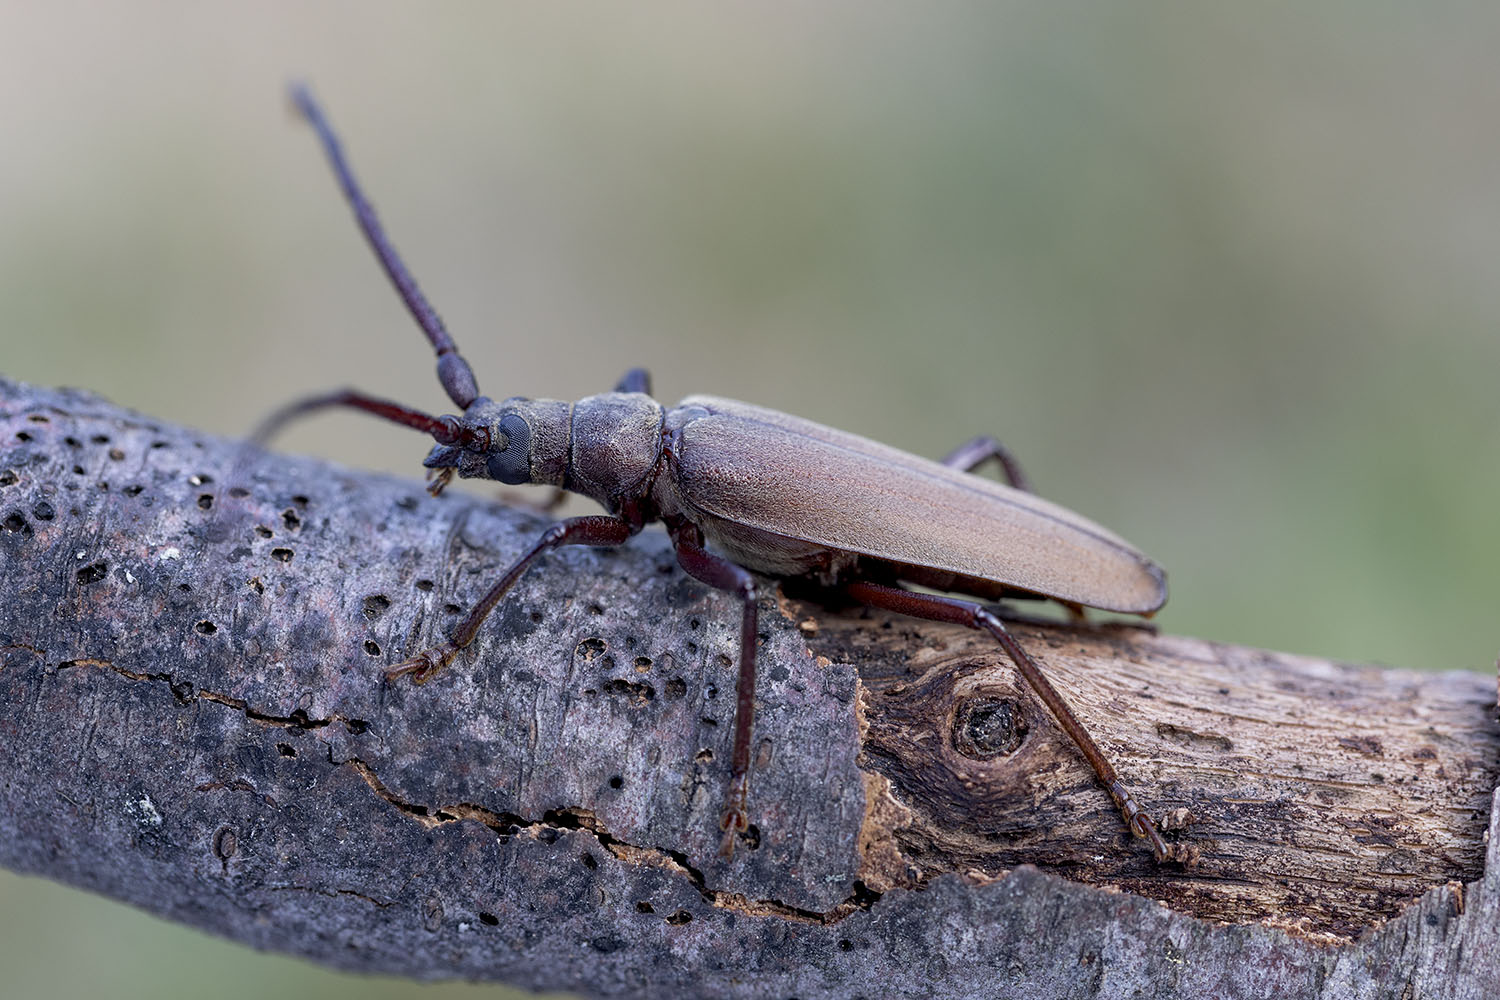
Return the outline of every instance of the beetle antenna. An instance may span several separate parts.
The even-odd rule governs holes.
[[[370,396],[354,390],[340,390],[322,395],[308,397],[283,406],[265,419],[247,439],[246,444],[258,449],[291,420],[319,410],[340,406],[358,409],[431,435],[440,445],[470,444],[475,431],[461,426],[457,418],[450,416],[435,417],[396,403]]]
[[[315,131],[359,226],[377,258],[412,315],[435,349],[438,359],[438,375],[445,392],[460,409],[466,409],[479,395],[476,380],[469,365],[462,357],[437,312],[427,300],[386,235],[371,204],[364,195],[344,156],[339,141],[308,88],[304,84],[296,83],[290,87],[290,97],[297,110]]]

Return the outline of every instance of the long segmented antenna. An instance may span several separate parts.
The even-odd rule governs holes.
[[[458,419],[452,416],[434,417],[400,404],[370,396],[355,390],[340,390],[328,394],[304,398],[280,408],[263,421],[245,442],[252,448],[260,448],[278,431],[291,420],[318,410],[340,406],[359,409],[431,435],[439,444],[468,446],[475,443],[476,431],[463,427]]]
[[[307,87],[299,83],[291,86],[290,95],[293,104],[316,133],[359,226],[380,263],[413,316],[435,349],[438,359],[438,376],[445,391],[460,409],[466,409],[479,395],[476,380],[469,365],[462,357],[438,314],[425,297],[387,237],[370,202],[366,198],[345,159],[338,139]]]

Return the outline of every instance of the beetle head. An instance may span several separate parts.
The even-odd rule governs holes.
[[[479,397],[472,402],[461,417],[444,417],[451,429],[447,434],[434,435],[439,441],[423,462],[426,468],[438,470],[452,469],[462,478],[487,478],[511,485],[531,482],[530,457],[531,429],[523,416],[503,403],[497,403],[486,397]]]
[[[561,482],[561,470],[552,468],[565,456],[554,441],[559,430],[566,435],[566,405],[544,400],[533,400],[517,397],[498,402],[480,396],[472,402],[461,417],[443,417],[445,431],[433,434],[438,441],[422,464],[431,470],[454,470],[459,477],[491,479],[510,485]]]

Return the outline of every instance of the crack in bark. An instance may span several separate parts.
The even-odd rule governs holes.
[[[277,727],[309,731],[315,731],[336,723],[342,724],[351,734],[363,734],[368,728],[368,722],[335,714],[327,718],[312,719],[300,708],[285,716],[278,716],[253,709],[242,699],[207,689],[196,689],[190,681],[176,681],[170,672],[142,672],[123,667],[104,659],[84,657],[61,661],[57,666],[57,671],[81,667],[104,668],[127,679],[138,682],[156,681],[166,683],[179,704],[187,705],[199,700],[220,704],[240,712],[253,721]]]
[[[471,819],[486,826],[503,842],[525,830],[534,831],[539,838],[555,837],[561,829],[590,833],[603,849],[623,862],[658,867],[684,875],[707,903],[718,908],[753,916],[774,916],[817,925],[833,925],[856,912],[872,908],[883,896],[856,879],[850,896],[827,911],[815,911],[768,899],[753,900],[743,894],[710,888],[703,872],[690,863],[685,853],[662,848],[632,844],[613,836],[591,810],[577,807],[546,811],[541,819],[528,819],[516,813],[498,812],[470,803],[435,807],[409,802],[392,792],[366,762],[354,757],[335,763],[350,767],[367,783],[375,795],[427,829]]]
[[[498,812],[470,802],[436,807],[405,801],[390,790],[367,763],[357,757],[334,761],[329,747],[329,762],[335,766],[350,766],[372,790],[375,795],[427,829],[465,820],[474,820],[489,828],[503,843],[523,830],[533,830],[543,837],[549,831],[570,830],[591,833],[602,848],[623,862],[668,868],[685,876],[706,902],[717,908],[755,916],[774,916],[809,924],[834,925],[858,911],[871,909],[883,895],[858,879],[849,897],[825,911],[809,910],[771,899],[753,899],[741,893],[709,888],[703,871],[691,864],[684,852],[628,843],[612,835],[592,811],[580,807],[546,811],[541,819],[529,819],[516,813]],[[204,689],[195,690],[191,682],[179,682],[168,672],[137,672],[102,658],[82,657],[59,662],[57,670],[85,667],[105,669],[134,682],[164,682],[181,706],[204,700],[229,707],[262,724],[314,732],[338,721],[354,734],[364,733],[369,724],[337,715],[324,719],[309,718],[301,708],[284,717],[255,710],[242,699]],[[389,906],[350,890],[332,890],[337,894],[354,895],[380,906]],[[270,886],[277,889],[296,889],[326,895],[330,892],[296,886]],[[200,791],[224,786],[222,782],[197,786]],[[43,651],[13,644],[10,648],[25,648],[44,658]]]
[[[366,902],[379,909],[384,909],[397,905],[397,900],[389,900],[383,901],[351,889],[324,889],[315,887],[289,884],[282,885],[268,884],[263,889],[273,892],[302,892],[326,898],[352,897]]]

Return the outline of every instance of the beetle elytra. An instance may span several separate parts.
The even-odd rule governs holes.
[[[759,584],[752,574],[803,579],[861,603],[924,619],[960,624],[992,634],[1095,771],[1134,834],[1146,839],[1159,862],[1173,855],[1155,826],[1037,663],[984,602],[1015,596],[1051,598],[1069,607],[1148,615],[1166,602],[1165,574],[1138,550],[1105,529],[1030,492],[1013,458],[991,438],[975,438],[939,463],[770,409],[710,396],[691,396],[669,409],[651,398],[644,370],[627,372],[613,391],[570,402],[514,397],[497,402],[480,394],[471,369],[393,248],[349,169],[332,129],[306,88],[295,87],[292,101],[317,134],[365,237],[436,352],[439,380],[461,416],[433,416],[350,389],[304,400],[274,413],[255,437],[261,441],[292,417],[333,405],[356,408],[429,434],[436,442],[423,464],[436,474],[435,492],[452,476],[551,486],[591,497],[609,513],[559,520],[507,569],[445,642],[395,666],[388,675],[424,682],[468,645],[494,607],[540,555],[562,545],[619,546],[652,520],[664,523],[681,567],[693,578],[739,597],[743,608],[731,771],[721,820],[723,857],[731,856],[737,837],[748,830]],[[1002,466],[1009,486],[971,474],[973,468],[992,459]],[[911,590],[911,584],[979,600]]]

